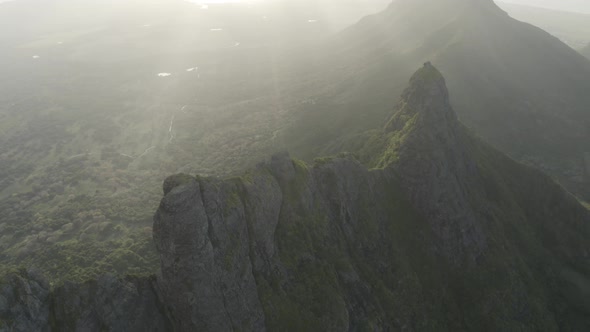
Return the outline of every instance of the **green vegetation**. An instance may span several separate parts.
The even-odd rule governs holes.
[[[127,230],[123,231],[119,228],[115,230],[103,230],[109,233],[117,232],[117,239],[99,241],[95,239],[71,240],[49,244],[44,243],[40,249],[35,248],[35,256],[27,256],[26,253],[20,254],[23,259],[4,264],[0,270],[0,274],[5,274],[21,267],[34,267],[42,271],[55,285],[67,280],[81,282],[94,279],[107,272],[123,275],[148,275],[156,272],[159,262],[151,237],[151,228],[135,231]],[[13,254],[7,251],[7,255]]]

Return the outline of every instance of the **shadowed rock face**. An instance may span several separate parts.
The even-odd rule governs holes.
[[[123,279],[108,275],[81,285],[68,283],[53,290],[44,278],[33,271],[23,271],[8,277],[0,283],[0,331],[138,331],[164,331],[171,330],[171,325],[158,298],[155,278],[138,279],[130,277]]]
[[[161,257],[161,274],[157,280],[107,277],[81,285],[68,284],[54,290],[32,273],[21,273],[6,280],[0,287],[0,331],[74,331],[97,330],[126,331],[311,331],[406,330],[410,331],[503,330],[586,330],[590,325],[587,285],[590,281],[590,212],[544,174],[512,161],[472,136],[457,120],[442,76],[429,62],[413,76],[390,121],[375,135],[371,148],[380,167],[369,170],[351,155],[320,159],[312,165],[293,160],[286,154],[276,155],[239,178],[225,180],[176,175],[164,181],[164,196],[154,218],[154,240]]]
[[[357,162],[346,158],[337,158],[324,165],[311,168],[290,159],[288,155],[277,155],[241,179],[225,181],[202,179],[175,188],[164,198],[155,218],[154,238],[161,254],[163,297],[173,315],[178,330],[227,330],[241,327],[250,330],[305,330],[309,328],[333,330],[346,330],[369,320],[367,312],[352,310],[352,306],[380,310],[371,298],[357,298],[371,286],[352,267],[353,263],[345,252],[347,247],[376,253],[373,258],[384,269],[391,269],[391,263],[376,250],[388,240],[378,235],[378,230],[397,217],[389,215],[393,208],[407,203],[400,197],[394,198],[395,181],[382,171],[370,172]],[[362,231],[375,236],[371,243],[357,238]],[[338,272],[332,265],[341,259],[343,270]],[[306,302],[320,296],[321,305]],[[392,327],[391,322],[386,322],[381,327]],[[344,288],[340,282],[348,283]]]
[[[61,331],[99,331],[103,330],[116,331],[165,331],[171,329],[171,325],[164,313],[164,308],[159,298],[159,293],[155,278],[136,278],[130,277],[123,279],[110,275],[105,275],[95,281],[91,281],[80,285],[67,283],[53,291],[52,297],[51,316],[51,325]]]
[[[50,296],[49,285],[45,279],[32,271],[19,275],[14,275],[10,276],[0,284],[0,323],[0,331],[50,331],[49,316],[49,310]]]
[[[163,200],[154,220],[154,238],[157,248],[161,254],[162,270],[162,285],[164,300],[173,316],[173,320],[178,330],[183,331],[203,330],[218,331],[225,331],[240,327],[250,330],[261,330],[264,325],[264,317],[258,296],[249,253],[249,233],[246,216],[239,194],[240,188],[236,184],[218,181],[208,182],[198,182],[193,180],[172,190]],[[266,193],[272,195],[272,189]]]

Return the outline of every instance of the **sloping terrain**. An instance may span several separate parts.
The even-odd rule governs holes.
[[[0,307],[0,327],[26,326],[37,329],[68,331],[89,326],[107,326],[126,331],[155,330],[160,326],[180,331],[261,330],[284,331],[403,330],[450,331],[467,330],[586,331],[590,326],[590,242],[590,212],[546,175],[509,159],[472,135],[455,117],[442,75],[428,63],[413,76],[389,122],[375,135],[373,160],[379,167],[369,170],[350,155],[315,160],[313,166],[290,159],[287,154],[277,155],[238,178],[223,180],[178,174],[164,181],[164,197],[154,218],[154,240],[161,257],[161,276],[154,285],[150,280],[104,278],[84,285],[68,285],[53,292],[35,275],[25,271],[3,282],[2,290],[6,305]],[[89,301],[83,295],[78,310],[72,310],[67,301],[78,294],[95,294],[98,285],[97,301]],[[119,287],[128,290],[112,300],[126,304],[115,307],[102,301],[104,294],[114,294]],[[133,318],[151,317],[149,326]],[[39,301],[27,301],[29,295]]]

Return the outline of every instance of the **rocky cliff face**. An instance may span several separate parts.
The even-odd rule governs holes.
[[[241,178],[225,181],[179,177],[168,180],[178,185],[165,196],[155,218],[154,236],[162,258],[162,285],[165,301],[175,316],[173,322],[180,329],[308,330],[408,330],[531,329],[579,328],[589,321],[570,309],[578,300],[568,291],[589,281],[587,253],[590,215],[579,203],[544,175],[513,162],[473,137],[458,121],[452,109],[443,77],[428,63],[413,76],[392,119],[378,136],[383,148],[376,153],[380,167],[369,171],[351,156],[323,159],[310,166],[279,154]],[[579,283],[568,277],[570,271],[584,281]]]
[[[427,64],[413,76],[391,120],[367,143],[372,156],[363,156],[379,167],[370,170],[350,154],[316,160],[312,166],[292,159],[286,154],[278,155],[238,178],[224,180],[177,175],[164,182],[164,196],[154,218],[154,240],[161,257],[161,275],[157,280],[119,279],[111,277],[83,285],[66,285],[54,291],[32,274],[15,275],[3,285],[0,300],[0,329],[77,331],[90,330],[260,331],[459,330],[587,330],[590,326],[587,286],[590,282],[590,214],[577,200],[540,172],[516,163],[473,137],[458,121],[450,106],[444,79],[432,65]]]

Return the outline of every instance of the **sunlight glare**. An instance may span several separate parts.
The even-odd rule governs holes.
[[[184,1],[199,5],[204,6],[219,4],[228,4],[235,3],[233,4],[240,3],[259,3],[265,1],[269,1],[267,0],[186,0]]]

